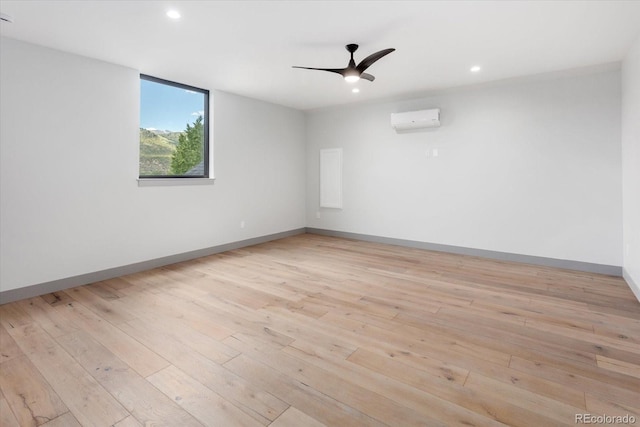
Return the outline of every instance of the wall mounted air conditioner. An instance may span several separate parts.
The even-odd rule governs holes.
[[[440,109],[430,109],[426,110],[414,111],[399,113],[391,113],[391,126],[397,131],[436,127],[440,127]]]

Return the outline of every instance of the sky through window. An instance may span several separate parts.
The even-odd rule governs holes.
[[[170,86],[146,80],[141,80],[141,108],[140,127],[147,129],[153,129],[167,131],[180,132],[185,130],[187,124],[193,123],[199,115],[204,115],[203,106],[203,94],[185,89]]]

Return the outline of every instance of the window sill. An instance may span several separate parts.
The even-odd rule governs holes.
[[[201,185],[213,185],[216,178],[138,178],[138,187],[146,187],[169,186]]]

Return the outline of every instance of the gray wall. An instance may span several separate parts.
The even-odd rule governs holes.
[[[623,212],[624,276],[640,301],[640,36],[639,36],[623,62],[622,75],[622,86],[623,90],[622,105],[622,143],[623,165]]]
[[[213,92],[213,132],[215,184],[210,185],[139,187],[137,182],[138,164],[139,71],[9,39],[2,38],[0,52],[1,129],[0,134],[0,292],[228,243],[305,227],[305,151],[304,114],[298,111],[221,92]]]
[[[613,65],[480,86],[448,90],[420,98],[314,111],[307,114],[307,227],[503,252],[616,266],[622,265],[621,128],[621,98],[619,66]],[[343,147],[343,209],[319,209],[318,158],[320,148]],[[441,128],[397,134],[389,125],[390,113],[441,107]]]

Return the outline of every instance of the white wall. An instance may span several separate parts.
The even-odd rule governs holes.
[[[360,105],[309,112],[307,118],[307,226],[317,228],[472,248],[616,266],[622,265],[620,124],[621,116],[620,70],[611,66],[440,92],[418,99]],[[318,155],[320,148],[343,147],[344,209],[318,209]],[[441,107],[442,126],[437,129],[404,134],[395,133],[389,125],[390,113]],[[365,81],[362,90],[376,90]],[[433,157],[433,149],[438,149],[439,157]]]
[[[625,271],[638,283],[640,276],[638,121],[639,41],[623,63],[624,98],[620,94],[621,73],[616,69],[591,70],[446,91],[419,98],[315,111],[306,114],[297,111],[221,92],[213,92],[215,185],[137,187],[139,86],[138,71],[4,38],[0,42],[0,292],[306,226],[442,244],[611,265],[622,265],[622,161],[624,157],[624,242],[630,249],[624,260]],[[344,148],[344,210],[318,209],[318,160],[319,148]],[[397,135],[389,126],[389,113],[440,106],[444,124],[438,129]],[[437,147],[439,157],[425,156]],[[620,150],[622,120],[624,155]]]
[[[623,175],[623,215],[624,275],[640,301],[640,35],[622,63],[622,153]]]
[[[298,111],[220,92],[213,93],[213,138],[216,181],[214,185],[162,187],[138,187],[139,74],[134,70],[4,38],[1,42],[0,79],[1,104],[0,109],[0,290],[4,291],[250,238],[305,227],[304,185],[305,177],[304,115]],[[239,225],[242,220],[247,224],[243,230]]]

